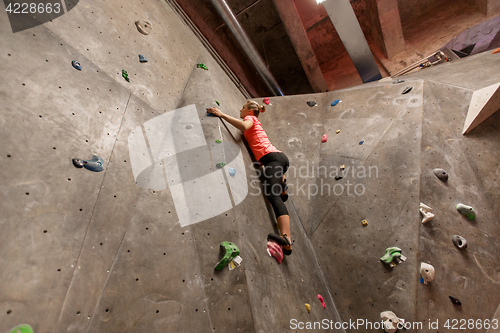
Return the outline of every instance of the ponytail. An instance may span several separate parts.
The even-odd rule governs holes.
[[[258,117],[259,113],[264,112],[265,112],[265,106],[261,105],[254,101],[247,101],[246,105],[248,109],[252,110],[254,114],[254,116]]]

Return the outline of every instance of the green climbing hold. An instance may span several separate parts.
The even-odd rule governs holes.
[[[207,70],[208,70],[207,66],[206,65],[202,63],[198,63],[197,66],[197,68],[201,68]]]
[[[128,75],[126,70],[122,70],[122,75],[128,83],[129,81],[130,83],[129,77],[128,79]]]
[[[217,100],[215,101],[218,106],[220,106],[219,100],[218,102]]]
[[[216,164],[216,166],[217,168],[221,168],[225,166],[227,164],[224,162],[220,162]]]
[[[222,143],[222,142],[223,141],[219,140],[214,141],[219,144]]]
[[[456,207],[457,210],[462,214],[466,216],[471,220],[474,220],[476,216],[476,214],[474,210],[471,206],[469,206],[459,203]]]
[[[33,333],[33,330],[30,325],[24,324],[17,326],[10,330],[10,333]]]
[[[238,247],[233,243],[226,241],[225,241],[220,244],[221,251],[222,250],[226,251],[225,252],[222,259],[218,262],[214,269],[215,270],[219,271],[221,270],[231,262],[234,258],[240,254],[240,251]]]
[[[390,247],[386,249],[385,252],[384,256],[380,258],[381,261],[388,264],[392,262],[394,258],[401,257],[401,249],[397,247]]]

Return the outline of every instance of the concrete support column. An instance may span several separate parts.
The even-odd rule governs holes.
[[[327,85],[318,63],[314,52],[309,41],[307,34],[303,26],[293,1],[287,0],[273,0],[275,6],[278,12],[282,22],[292,43],[295,50],[314,92],[327,92]]]
[[[397,0],[366,0],[367,7],[372,27],[372,36],[375,42],[383,53],[389,59],[405,50],[405,44]]]
[[[375,0],[377,7],[380,25],[383,39],[384,52],[387,58],[391,58],[405,50],[405,44],[397,0]]]

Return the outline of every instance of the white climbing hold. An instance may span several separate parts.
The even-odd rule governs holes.
[[[399,318],[391,311],[385,311],[380,313],[381,318],[384,323],[384,330],[388,333],[393,333],[397,331],[397,326],[400,321],[404,323],[404,320]]]
[[[432,212],[432,208],[422,203],[420,203],[420,213],[421,213],[423,217],[422,222],[423,224],[431,220],[435,216]]]
[[[434,279],[435,274],[435,270],[433,266],[429,264],[422,262],[421,265],[420,269],[420,273],[424,282],[424,284],[426,284]]]

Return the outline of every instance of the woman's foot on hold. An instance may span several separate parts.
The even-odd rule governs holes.
[[[283,254],[287,255],[291,255],[292,251],[292,244],[287,235],[285,233],[281,236],[278,235],[273,233],[268,234],[268,239],[270,239],[274,241],[280,245],[283,249]]]
[[[286,240],[284,241],[288,244],[283,246],[283,254],[288,256],[292,254],[292,243],[288,237],[288,235],[286,234],[284,234],[280,237]]]

